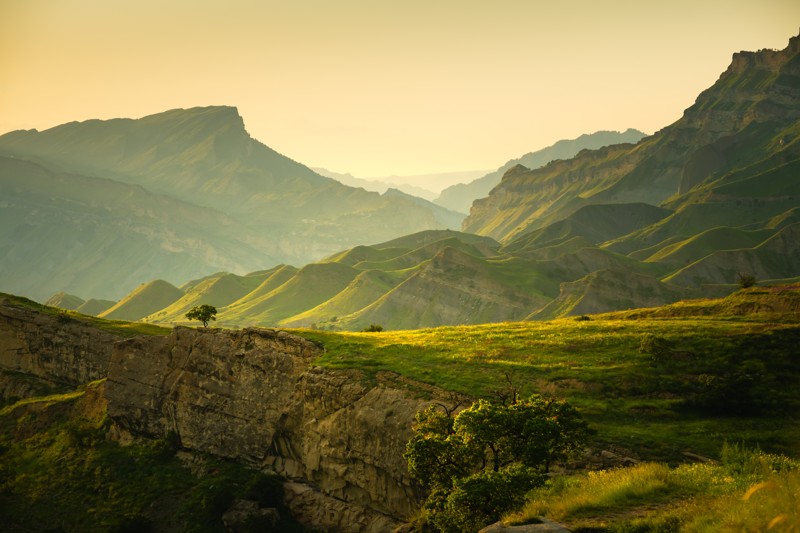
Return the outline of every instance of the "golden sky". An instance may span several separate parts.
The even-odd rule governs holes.
[[[143,116],[171,109],[208,105],[237,105],[251,136],[303,164],[369,177],[497,168],[509,159],[564,139],[599,130],[622,130],[631,127],[651,133],[677,120],[701,90],[711,85],[728,65],[733,51],[783,47],[800,29],[800,3],[795,0],[558,1],[514,0],[0,0],[0,133],[23,128],[43,129],[74,120]]]

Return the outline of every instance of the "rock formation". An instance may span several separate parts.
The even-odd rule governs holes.
[[[65,387],[72,388],[106,376],[112,345],[119,338],[73,318],[66,314],[45,313],[26,306],[13,305],[8,297],[0,295],[0,395],[5,398],[14,397],[23,397],[50,392]]]
[[[104,388],[108,415],[115,422],[111,434],[124,443],[132,436],[158,439],[174,433],[185,450],[230,458],[284,476],[287,505],[298,520],[315,529],[349,532],[389,532],[417,509],[418,495],[402,456],[416,412],[434,400],[447,401],[436,389],[402,380],[394,374],[380,373],[371,379],[358,371],[329,370],[312,364],[323,350],[312,342],[281,331],[262,329],[228,330],[178,327],[168,336],[141,336],[126,339],[98,329],[94,323],[5,296],[0,299],[0,391],[5,396],[31,396],[69,388],[107,377]],[[429,400],[419,398],[419,390],[425,390]]]
[[[240,460],[276,472],[293,481],[287,485],[287,500],[297,517],[310,525],[345,531],[388,531],[414,511],[417,497],[402,455],[415,413],[429,402],[415,398],[388,375],[379,375],[377,384],[370,384],[359,371],[330,371],[310,364],[322,351],[310,341],[279,331],[258,329],[232,330],[176,328],[169,337],[141,337],[115,343],[106,388],[109,415],[119,426],[135,434],[160,438],[173,431],[185,448]]]

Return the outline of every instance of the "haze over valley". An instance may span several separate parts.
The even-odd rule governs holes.
[[[800,4],[782,0],[658,4],[501,2],[250,2],[32,2],[0,5],[0,341],[0,512],[5,530],[22,532],[229,532],[432,533],[800,530],[800,359]]]

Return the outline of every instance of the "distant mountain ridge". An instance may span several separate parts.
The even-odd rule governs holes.
[[[733,63],[713,86],[702,93],[680,120],[636,144],[618,144],[581,152],[571,159],[554,161],[536,170],[515,162],[487,198],[476,201],[464,227],[474,232],[423,231],[377,244],[346,249],[296,271],[219,309],[220,324],[232,326],[250,325],[358,330],[375,323],[393,329],[530,319],[546,319],[663,304],[686,298],[720,296],[736,290],[739,274],[753,274],[759,282],[792,283],[800,280],[800,87],[800,38],[793,38],[786,50],[735,54]],[[156,313],[145,320],[181,322],[185,319],[173,314],[171,320]]]
[[[519,158],[510,160],[495,171],[488,174],[469,183],[454,185],[444,189],[434,202],[457,212],[468,213],[474,200],[485,197],[500,182],[503,175],[509,170],[517,165],[521,165],[530,169],[536,169],[554,160],[561,159],[570,159],[584,149],[595,149],[614,144],[630,143],[634,144],[643,138],[645,134],[637,130],[630,128],[624,132],[608,131],[600,131],[589,134],[584,134],[575,139],[567,140],[561,140],[548,147],[524,155]]]
[[[118,298],[146,279],[163,278],[182,280],[198,277],[203,272],[223,270],[243,273],[281,263],[303,264],[360,243],[380,241],[426,229],[458,228],[463,216],[447,213],[443,208],[403,195],[383,195],[341,185],[278,153],[250,137],[236,108],[220,106],[173,110],[139,119],[92,120],[65,124],[45,131],[17,131],[0,136],[0,183],[15,193],[3,195],[0,215],[5,231],[0,232],[0,250],[9,251],[0,258],[0,289],[44,299],[60,290],[90,296]],[[35,241],[23,236],[39,234]]]

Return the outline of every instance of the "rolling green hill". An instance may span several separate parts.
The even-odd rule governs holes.
[[[785,50],[736,53],[730,66],[714,85],[701,94],[680,120],[635,145],[617,144],[580,152],[573,159],[557,160],[533,171],[518,162],[506,169],[503,179],[487,198],[477,201],[461,232],[435,228],[411,233],[373,244],[370,233],[361,234],[360,246],[329,249],[325,260],[298,268],[288,267],[270,270],[259,287],[233,275],[200,277],[184,286],[184,299],[170,308],[154,310],[148,321],[180,324],[187,309],[205,298],[219,307],[219,323],[230,326],[295,326],[358,330],[374,325],[397,329],[529,319],[535,320],[665,304],[687,297],[718,296],[735,291],[740,273],[754,276],[758,282],[779,282],[800,277],[800,259],[797,255],[800,198],[800,37],[795,37]],[[290,189],[311,202],[330,191],[327,204],[306,221],[327,248],[335,246],[343,235],[364,223],[387,227],[411,215],[403,208],[382,214],[358,209],[335,213],[338,194],[358,195],[346,190],[327,191],[328,181],[282,177],[291,180]],[[208,142],[172,152],[166,159],[138,154],[140,179],[157,177],[161,165],[207,165],[222,172],[229,152],[211,155]],[[207,131],[237,131],[230,111],[195,110],[159,118],[168,122],[180,116],[192,123],[208,113],[222,122]],[[222,196],[240,201],[243,214],[251,200],[236,196],[244,168],[260,153],[255,146],[229,176],[233,185]],[[37,135],[12,134],[13,146],[29,146]],[[425,204],[401,193],[391,193],[393,202]],[[132,156],[118,153],[116,161],[124,167]],[[440,216],[430,210],[424,215],[430,222]],[[258,213],[253,221],[274,215]],[[254,243],[252,233],[241,240]],[[292,230],[285,239],[302,234]]]
[[[183,291],[167,282],[162,280],[156,280],[143,284],[110,308],[101,313],[98,317],[116,320],[137,321],[159,310],[171,305],[184,295]]]

